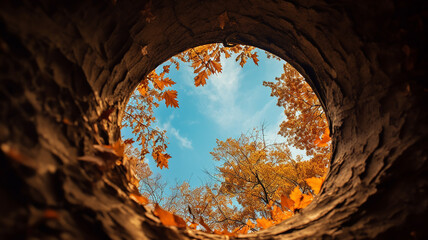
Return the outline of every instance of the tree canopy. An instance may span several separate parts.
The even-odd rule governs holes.
[[[233,56],[242,68],[249,59],[258,64],[258,53],[254,47],[238,45],[228,47],[221,44],[210,44],[190,49],[170,59],[163,66],[160,72],[153,71],[137,86],[137,93],[131,97],[123,119],[123,127],[131,127],[137,139],[126,139],[125,143],[139,142],[139,150],[128,150],[129,158],[136,159],[136,178],[139,182],[141,194],[135,193],[137,201],[146,205],[150,201],[154,208],[154,212],[164,224],[201,229],[208,232],[231,235],[259,230],[278,223],[292,216],[308,205],[319,191],[328,168],[330,139],[328,125],[322,108],[315,94],[299,73],[287,62],[283,67],[284,73],[272,82],[263,82],[264,86],[270,88],[272,96],[277,98],[277,105],[283,108],[286,120],[281,123],[279,134],[287,140],[279,143],[265,141],[264,125],[237,138],[217,139],[217,145],[211,153],[213,160],[220,162],[216,173],[210,173],[217,183],[193,188],[186,182],[179,184],[169,194],[165,194],[165,184],[159,176],[153,176],[145,160],[145,156],[150,153],[159,168],[168,168],[168,162],[171,157],[167,152],[166,131],[152,126],[155,121],[154,110],[163,101],[166,106],[178,108],[177,91],[171,88],[176,83],[167,77],[171,66],[180,69],[180,64],[187,63],[194,69],[194,83],[196,87],[204,86],[210,75],[222,72],[221,57],[229,58]],[[306,157],[292,156],[290,146],[306,151]],[[268,59],[278,57],[266,52]]]

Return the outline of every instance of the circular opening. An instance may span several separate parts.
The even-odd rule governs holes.
[[[328,168],[330,153],[330,140],[327,122],[322,108],[315,94],[299,73],[289,64],[270,53],[245,45],[225,46],[221,44],[210,44],[189,49],[171,58],[149,74],[139,85],[131,97],[123,118],[123,137],[127,146],[126,153],[130,159],[134,159],[136,180],[133,184],[138,185],[140,192],[136,199],[150,207],[156,216],[166,225],[196,229],[212,233],[231,235],[244,234],[267,228],[295,215],[308,205],[319,192]],[[201,159],[192,156],[201,156],[195,148],[209,151],[211,168],[204,172],[210,177],[202,180],[200,176],[181,176],[184,170],[196,169]],[[196,113],[206,116],[201,122],[213,120],[218,126],[200,124]],[[199,133],[198,145],[185,133],[194,131]],[[174,159],[174,154],[170,154],[168,144],[170,140],[177,145],[171,148],[182,158]],[[238,75],[243,70],[249,71],[240,85]],[[257,100],[261,88],[266,95]],[[197,108],[189,110],[185,104],[193,104]],[[255,104],[262,106],[259,111],[253,112]],[[238,105],[236,98],[245,96]],[[143,47],[140,53],[147,54]],[[205,136],[215,136],[211,140]],[[266,74],[260,75],[264,69]],[[276,106],[280,107],[268,112]]]

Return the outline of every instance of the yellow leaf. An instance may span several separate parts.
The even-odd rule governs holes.
[[[250,220],[248,220],[247,223],[246,223],[249,228],[254,228],[255,226],[255,224]]]
[[[294,201],[294,206],[295,210],[297,209],[301,209],[305,207],[311,203],[313,199],[314,198],[310,195],[306,194],[302,194],[302,193],[297,185],[291,193],[290,195],[290,199]]]
[[[179,107],[177,99],[177,91],[175,90],[168,90],[163,93],[162,97],[165,101],[166,107],[171,106],[175,108]]]
[[[314,177],[306,179],[305,178],[306,183],[311,187],[315,194],[318,194],[324,181],[325,177],[318,178]]]
[[[271,212],[272,220],[274,220],[276,224],[277,223],[281,222],[293,216],[293,213],[289,211],[281,211],[280,207],[274,205],[272,210]]]

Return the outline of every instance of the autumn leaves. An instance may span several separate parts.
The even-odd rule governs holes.
[[[123,120],[123,127],[129,127],[133,129],[133,132],[137,137],[141,150],[141,159],[150,152],[160,168],[168,168],[168,160],[172,157],[166,153],[167,147],[165,132],[152,126],[156,119],[152,111],[159,106],[159,103],[163,101],[167,107],[179,108],[178,97],[178,92],[170,88],[176,83],[166,76],[170,71],[171,66],[179,70],[181,64],[189,64],[194,70],[194,85],[197,87],[205,85],[207,80],[211,75],[222,72],[221,57],[229,58],[234,54],[236,55],[235,60],[243,67],[250,58],[257,66],[259,59],[254,47],[248,46],[238,45],[231,47],[225,47],[220,44],[209,44],[190,49],[177,55],[170,59],[164,64],[159,73],[154,70],[148,74],[144,80],[137,87],[137,94],[132,95],[127,107]],[[148,53],[146,47],[142,47],[141,51],[143,55]]]
[[[155,201],[150,203],[146,197],[151,194],[133,192],[129,197],[143,205],[149,204],[153,205],[153,212],[164,225],[182,228],[200,229],[208,232],[233,236],[252,232],[269,227],[291,217],[309,204],[319,192],[328,168],[330,152],[330,134],[321,105],[313,91],[298,72],[288,64],[285,64],[283,74],[272,82],[264,82],[263,85],[271,88],[271,95],[278,99],[277,105],[283,108],[286,120],[281,123],[279,134],[287,140],[283,143],[270,143],[265,141],[262,130],[260,135],[244,135],[236,139],[231,138],[224,141],[217,140],[217,146],[211,154],[214,160],[219,161],[218,173],[212,175],[218,182],[213,186],[203,186],[192,189],[184,183],[178,187],[174,205],[166,211]],[[190,49],[168,60],[162,67],[159,72],[153,71],[140,83],[135,94],[131,98],[124,117],[124,125],[133,129],[140,151],[138,155],[141,162],[149,152],[160,169],[167,168],[171,157],[168,153],[165,131],[152,126],[156,119],[152,112],[162,101],[168,107],[179,108],[178,92],[173,89],[175,82],[167,77],[171,67],[180,68],[180,64],[189,64],[194,72],[194,85],[197,87],[206,85],[209,77],[222,71],[221,58],[234,57],[242,68],[250,59],[257,65],[259,56],[254,47],[237,45],[227,47],[221,44],[209,44]],[[289,146],[306,151],[306,157],[292,156]],[[136,174],[142,179],[148,178],[145,170]],[[229,24],[227,13],[224,17],[224,24]],[[266,52],[268,58],[278,58]],[[142,47],[142,53],[147,50]]]

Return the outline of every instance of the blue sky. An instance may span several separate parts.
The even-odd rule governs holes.
[[[178,71],[172,68],[169,77],[177,83],[172,88],[178,91],[179,108],[166,108],[163,103],[154,113],[158,121],[156,125],[166,130],[169,144],[167,151],[172,157],[169,162],[169,169],[159,169],[151,157],[147,155],[149,165],[154,174],[158,173],[173,187],[176,182],[189,181],[190,185],[195,187],[207,183],[210,179],[203,170],[214,172],[216,163],[209,153],[216,145],[216,139],[224,140],[230,137],[237,137],[242,133],[265,123],[267,139],[278,141],[282,140],[277,134],[280,122],[284,120],[283,109],[276,106],[276,98],[270,96],[270,89],[261,85],[263,81],[272,81],[284,71],[282,67],[285,62],[266,58],[264,52],[259,50],[259,67],[250,60],[242,69],[233,57],[221,60],[223,70],[221,74],[211,76],[204,87],[195,87],[193,83],[194,74],[193,69],[183,63]],[[125,139],[130,137],[129,129],[123,129],[122,134]]]

